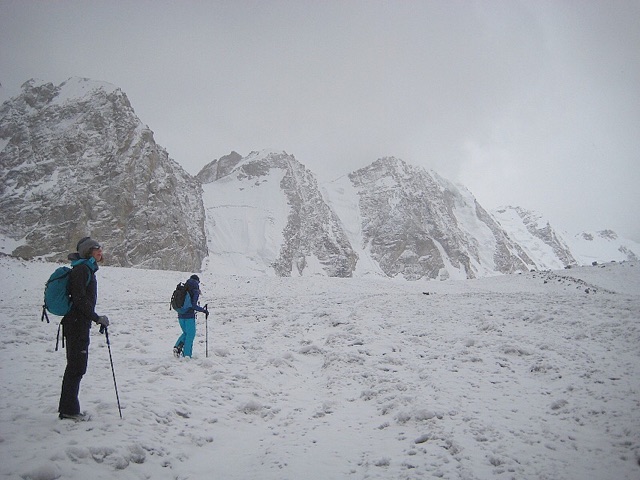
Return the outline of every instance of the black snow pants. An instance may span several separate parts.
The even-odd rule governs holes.
[[[72,324],[68,325],[63,324],[63,332],[66,342],[66,353],[67,363],[62,382],[62,388],[59,405],[58,413],[73,415],[81,413],[78,396],[82,377],[86,373],[88,364],[88,351],[90,340],[90,321],[83,321],[81,318]]]

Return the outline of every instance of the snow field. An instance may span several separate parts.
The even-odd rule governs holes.
[[[0,476],[19,479],[93,478],[258,479],[341,478],[552,479],[637,479],[640,475],[640,265],[630,263],[457,282],[410,283],[359,279],[236,277],[202,273],[202,302],[210,305],[209,321],[199,316],[194,359],[175,359],[170,351],[180,330],[167,302],[174,286],[192,273],[139,270],[102,267],[98,273],[99,295],[98,313],[109,315],[111,347],[124,419],[119,418],[107,346],[97,328],[93,329],[88,372],[83,381],[79,400],[92,420],[78,423],[57,420],[56,410],[64,364],[64,351],[54,352],[56,324],[39,323],[41,286],[56,265],[0,258],[3,279],[0,298],[0,370],[2,374],[0,405]],[[209,357],[205,356],[207,329]]]

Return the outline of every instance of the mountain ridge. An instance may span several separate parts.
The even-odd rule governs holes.
[[[371,275],[409,280],[469,278],[534,269],[562,268],[577,264],[639,258],[640,245],[617,237],[613,232],[570,238],[556,230],[538,214],[514,206],[488,213],[465,187],[453,184],[436,173],[394,157],[383,157],[332,182],[319,183],[311,170],[285,151],[257,150],[244,157],[234,151],[205,165],[197,175],[191,176],[154,141],[153,132],[138,119],[126,95],[117,86],[82,78],[72,78],[58,85],[33,79],[23,84],[21,93],[5,101],[0,108],[0,210],[0,252],[61,262],[80,237],[90,233],[108,246],[110,265],[195,271],[224,268],[239,274],[289,276],[322,275],[341,277]]]

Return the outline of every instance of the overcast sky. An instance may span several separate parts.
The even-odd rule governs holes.
[[[336,178],[385,156],[396,156],[414,165],[422,165],[466,186],[487,210],[502,205],[517,205],[544,213],[557,227],[571,232],[609,228],[640,242],[640,1],[599,0],[365,1],[347,0],[231,1],[64,1],[0,0],[0,82],[10,94],[31,77],[59,84],[74,75],[113,83],[126,93],[140,119],[154,131],[156,141],[190,173],[195,174],[207,163],[234,150],[243,155],[266,148],[285,150],[317,174],[320,181]]]

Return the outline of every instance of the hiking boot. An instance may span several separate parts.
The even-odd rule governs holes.
[[[83,413],[73,414],[59,413],[59,419],[64,420],[62,419],[67,419],[77,421],[81,421],[88,420],[89,416]]]
[[[182,347],[180,346],[175,346],[173,349],[173,353],[176,358],[180,358],[182,354]]]

